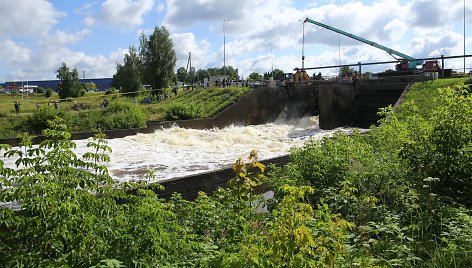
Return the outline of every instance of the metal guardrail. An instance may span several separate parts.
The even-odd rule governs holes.
[[[303,68],[306,70],[331,69],[329,68],[351,67],[356,66],[383,65],[381,64],[393,64],[401,62],[400,60],[396,60],[392,61],[372,62],[365,63],[360,62],[352,64],[333,65],[327,66],[313,67]],[[442,65],[444,68],[444,60],[450,59],[467,58],[472,57],[472,55],[468,54],[469,55],[448,56],[441,55],[441,57],[435,57],[425,58],[415,59],[415,61],[441,60],[442,61]],[[298,68],[294,68],[295,71]]]

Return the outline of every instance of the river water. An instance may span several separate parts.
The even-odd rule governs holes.
[[[257,150],[260,160],[266,159],[287,154],[291,148],[302,146],[308,139],[320,139],[324,136],[331,135],[336,131],[349,132],[349,128],[341,128],[328,131],[318,129],[318,117],[307,117],[296,120],[249,126],[231,126],[220,129],[209,129],[205,130],[187,129],[176,127],[158,130],[150,134],[139,134],[122,138],[108,139],[108,145],[113,149],[110,155],[111,161],[106,164],[113,179],[119,181],[125,181],[143,179],[148,170],[154,170],[156,176],[153,181],[157,181],[211,171],[231,165],[240,157],[246,159],[252,149]],[[87,151],[86,144],[91,140],[76,140],[77,147],[76,154],[80,156]],[[6,166],[13,166],[14,159],[7,159],[0,157],[5,162]]]

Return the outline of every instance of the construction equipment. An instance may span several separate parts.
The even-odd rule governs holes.
[[[384,46],[377,43],[358,36],[344,31],[336,28],[308,18],[304,19],[304,23],[308,22],[327,29],[351,38],[370,45],[386,52],[400,62],[396,66],[396,71],[412,71],[423,70],[429,72],[436,72],[441,69],[438,61],[428,61],[424,62],[416,59],[410,56],[390,48]]]
[[[294,73],[284,73],[283,78],[278,84],[278,86],[288,87],[292,87],[293,85],[302,83],[306,82],[310,80],[310,77],[304,69],[295,68],[296,72]]]

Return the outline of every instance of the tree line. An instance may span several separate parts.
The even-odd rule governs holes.
[[[238,73],[238,69],[231,66],[202,69],[196,70],[193,66],[189,69],[181,67],[174,73],[177,61],[173,43],[170,37],[169,31],[164,27],[156,27],[153,32],[148,36],[141,32],[139,39],[139,47],[130,46],[127,53],[125,54],[123,64],[117,62],[116,72],[113,76],[112,87],[120,90],[120,92],[137,92],[143,89],[144,84],[145,85],[154,89],[159,89],[167,87],[171,85],[176,85],[178,81],[190,84],[199,83],[203,83],[205,78],[212,76],[226,74],[230,80],[237,80],[242,79]],[[61,98],[78,97],[85,93],[84,86],[80,83],[77,68],[71,69],[64,62],[56,72],[56,76],[60,81],[58,88],[58,93]],[[272,76],[276,80],[284,79],[284,72],[279,69],[275,69],[271,72],[261,74],[254,72],[249,75],[246,79],[253,80],[257,80],[268,79]]]

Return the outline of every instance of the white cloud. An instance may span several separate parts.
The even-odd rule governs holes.
[[[89,34],[90,30],[88,29],[83,29],[83,30],[73,33],[70,34],[63,31],[58,30],[54,35],[53,40],[55,42],[62,45],[72,44],[82,40],[83,39]]]
[[[251,6],[251,0],[242,0],[235,4],[235,2],[231,0],[198,0],[194,1],[182,0],[167,0],[167,12],[165,20],[166,24],[184,26],[194,24],[200,21],[204,21],[215,20],[222,21],[229,18],[234,19],[241,17],[241,10],[245,10],[246,6]]]
[[[92,17],[86,17],[83,21],[84,25],[87,27],[92,27],[95,23],[95,19]]]
[[[80,14],[87,14],[91,13],[91,11],[97,4],[97,2],[88,2],[86,3],[85,3],[80,7],[74,10],[75,13]]]
[[[165,3],[164,3],[160,1],[156,4],[156,10],[158,13],[162,13],[164,12],[166,8]]]
[[[176,52],[177,59],[176,68],[186,67],[190,51],[191,53],[192,66],[197,69],[205,69],[215,62],[215,53],[211,52],[210,45],[207,40],[197,41],[193,33],[182,33],[180,34],[172,34],[171,37],[174,45],[174,49]]]
[[[11,66],[17,64],[25,64],[29,62],[32,52],[29,48],[24,47],[16,43],[9,39],[5,39],[7,40],[0,41],[0,58],[2,58],[2,62],[6,65]]]
[[[102,5],[102,12],[101,16],[104,22],[114,27],[132,28],[139,25],[143,24],[143,16],[148,12],[152,10],[154,4],[154,0],[106,0]]]
[[[50,45],[52,43],[43,43],[33,48],[24,47],[8,39],[0,42],[0,56],[2,64],[9,68],[9,73],[5,75],[0,80],[4,81],[19,80],[21,79],[30,80],[55,79],[55,71],[63,62],[72,68],[77,68],[80,74],[85,71],[88,78],[103,77],[111,77],[116,71],[116,62],[122,62],[126,49],[117,49],[109,55],[98,55],[94,56],[78,51],[74,51],[60,44]]]
[[[2,12],[2,21],[0,24],[0,36],[29,36],[31,35],[36,36],[44,34],[48,32],[50,28],[56,24],[59,18],[65,15],[65,13],[55,10],[50,2],[43,0],[23,0],[19,1],[0,1],[0,9]]]

